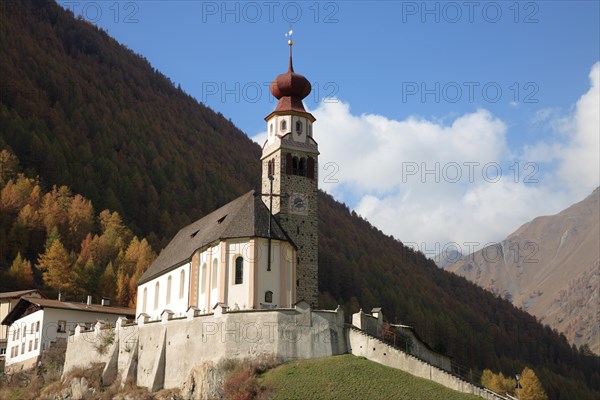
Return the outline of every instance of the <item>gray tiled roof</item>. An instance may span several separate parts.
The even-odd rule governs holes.
[[[259,196],[255,195],[255,191],[250,191],[197,221],[181,229],[171,241],[161,252],[157,258],[139,280],[138,285],[142,284],[165,272],[190,260],[194,252],[216,241],[226,239],[252,237],[259,237],[268,238],[269,211]],[[292,242],[273,217],[271,239]]]
[[[1,324],[10,326],[17,320],[28,314],[30,312],[29,306],[33,304],[37,308],[48,308],[90,312],[109,314],[114,314],[127,317],[135,317],[135,309],[123,307],[104,306],[93,304],[88,306],[86,303],[66,302],[50,299],[46,299],[30,297],[21,297],[19,301],[11,311],[4,319]]]
[[[39,289],[30,289],[28,290],[23,290],[19,291],[7,292],[0,293],[0,299],[15,299],[34,292],[38,292],[39,294]]]

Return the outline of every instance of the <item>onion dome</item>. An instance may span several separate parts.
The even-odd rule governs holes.
[[[277,76],[270,86],[270,90],[273,96],[279,100],[278,104],[275,111],[291,111],[306,112],[301,101],[311,93],[311,85],[307,78],[300,74],[295,73],[293,68],[292,53],[292,48],[293,42],[290,38],[288,42],[290,49],[289,67],[287,72]]]

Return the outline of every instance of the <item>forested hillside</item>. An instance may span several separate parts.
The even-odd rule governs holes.
[[[4,149],[0,151],[0,251],[0,265],[11,267],[0,271],[0,291],[9,291],[36,287],[42,289],[52,296],[60,292],[65,300],[85,301],[88,295],[92,295],[94,301],[99,302],[101,298],[106,296],[112,299],[115,305],[135,306],[138,279],[145,271],[156,256],[146,239],[139,240],[123,222],[118,213],[105,210],[96,215],[92,203],[79,194],[74,195],[67,186],[53,187],[46,193],[37,180],[20,173],[19,162],[15,155]]]
[[[258,188],[260,148],[225,118],[200,104],[176,87],[146,61],[119,44],[102,31],[46,0],[0,2],[2,21],[0,28],[0,94],[0,147],[12,150],[19,158],[28,176],[39,176],[42,189],[52,191],[52,185],[66,185],[90,199],[96,208],[116,210],[135,234],[145,236],[157,250],[181,227],[252,188]],[[422,337],[438,350],[449,354],[458,362],[480,371],[485,368],[511,374],[527,365],[534,369],[552,399],[597,399],[600,395],[600,367],[598,360],[571,347],[564,338],[532,317],[462,278],[438,269],[433,262],[405,247],[398,240],[385,235],[323,192],[319,199],[320,228],[319,281],[321,307],[332,307],[341,303],[348,313],[381,305],[388,319],[414,325]],[[9,269],[7,261],[0,268]]]

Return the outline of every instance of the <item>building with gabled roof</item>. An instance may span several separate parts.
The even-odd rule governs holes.
[[[91,299],[86,303],[69,302],[37,297],[26,296],[19,298],[18,302],[1,322],[8,329],[5,368],[12,371],[29,368],[36,365],[39,358],[44,350],[60,339],[66,339],[69,333],[73,331],[78,324],[82,324],[91,328],[98,320],[113,323],[120,317],[133,318],[135,314],[135,309],[120,307],[110,307],[105,300],[103,305],[91,304]]]
[[[165,310],[176,316],[183,316],[191,306],[207,314],[219,303],[232,310],[282,308],[288,308],[302,299],[315,308],[317,304],[318,220],[317,210],[318,178],[318,147],[313,135],[314,116],[305,110],[302,101],[311,92],[311,84],[306,78],[293,70],[291,41],[288,71],[276,77],[269,90],[278,101],[277,107],[265,118],[268,133],[262,154],[262,193],[249,192],[180,230],[145,273],[138,282],[137,314],[156,321]]]
[[[4,292],[0,293],[0,323],[14,307],[22,296],[39,297],[43,297],[42,293],[37,289],[30,289],[26,290]],[[7,342],[8,327],[0,324],[0,369],[1,371],[5,358]]]
[[[146,314],[152,319],[158,319],[165,309],[176,315],[184,315],[190,307],[195,307],[208,314],[217,303],[222,303],[233,309],[252,309],[282,307],[291,307],[295,298],[295,270],[296,248],[294,244],[271,214],[261,198],[260,194],[250,191],[197,221],[181,229],[163,250],[138,282],[137,315]]]

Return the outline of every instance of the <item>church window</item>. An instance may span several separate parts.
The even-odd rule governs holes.
[[[169,276],[167,282],[167,291],[166,300],[166,304],[170,304],[171,302],[171,294],[172,282],[172,278],[173,277]]]
[[[242,284],[243,282],[243,258],[240,256],[238,256],[235,261],[235,284]]]
[[[159,299],[160,285],[158,281],[155,285],[154,302],[154,310],[157,310],[159,306]]]
[[[271,291],[266,291],[265,294],[265,303],[272,303],[273,299],[273,292]]]
[[[293,171],[292,170],[292,163],[293,165],[292,157],[291,153],[286,153],[285,156],[285,170],[287,175],[291,175]]]
[[[212,273],[212,289],[216,289],[217,288],[218,276],[218,260],[215,259],[213,262]]]
[[[296,131],[297,133],[301,133],[302,131],[302,122],[300,121],[296,121]]]
[[[308,136],[312,136],[312,125],[310,124],[308,124],[307,129],[308,133],[307,131]]]
[[[273,132],[273,124],[271,123],[269,129],[271,135]]]
[[[206,290],[207,276],[207,266],[205,262],[202,266],[201,277],[201,294],[204,294]]]
[[[306,176],[306,159],[304,158],[300,158],[298,165],[298,174],[296,175],[302,176]]]
[[[306,172],[306,176],[311,179],[314,179],[315,177],[315,163],[314,158],[310,157],[307,158]]]
[[[285,168],[286,174],[307,177],[314,179],[315,173],[315,160],[311,157],[306,158],[302,157],[293,156],[289,153],[286,153]]]
[[[184,295],[185,281],[185,270],[182,269],[180,273],[180,283],[179,294],[179,298],[182,299]]]
[[[147,301],[147,292],[148,292],[147,288],[144,288],[142,302],[142,313],[146,313]]]
[[[275,173],[275,159],[270,159],[268,163],[268,176],[273,176]]]
[[[284,132],[287,130],[287,122],[286,120],[282,120],[280,125],[280,129],[283,133]]]

